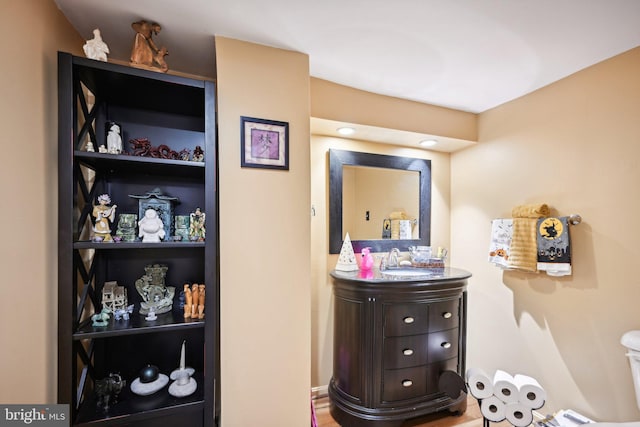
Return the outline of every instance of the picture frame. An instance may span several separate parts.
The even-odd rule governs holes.
[[[241,116],[241,167],[289,170],[289,124],[286,122]]]

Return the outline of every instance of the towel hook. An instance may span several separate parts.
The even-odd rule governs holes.
[[[582,217],[578,214],[573,214],[569,216],[569,223],[572,225],[577,225],[581,223],[582,221]]]

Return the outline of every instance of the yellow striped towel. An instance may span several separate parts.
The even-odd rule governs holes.
[[[509,258],[509,268],[535,272],[537,271],[537,240],[536,227],[537,219],[541,217],[545,217],[550,214],[550,210],[546,204],[519,205],[512,210],[513,224],[513,233]]]

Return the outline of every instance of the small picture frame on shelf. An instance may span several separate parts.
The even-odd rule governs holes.
[[[288,122],[261,119],[241,116],[241,166],[246,167],[289,170],[289,161]]]

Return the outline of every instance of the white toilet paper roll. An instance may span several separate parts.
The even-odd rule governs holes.
[[[484,399],[493,395],[493,383],[490,377],[482,369],[476,368],[469,368],[466,375],[467,385],[472,396],[477,399]]]
[[[495,396],[492,396],[481,400],[480,409],[483,417],[490,421],[494,422],[498,422],[503,421],[506,417],[506,411],[504,402],[503,402]]]
[[[542,407],[546,399],[546,392],[534,378],[520,374],[514,375],[514,383],[518,389],[519,402],[533,409],[537,409]]]
[[[518,393],[518,389],[514,382],[514,378],[506,372],[501,370],[497,370],[494,376],[493,381],[493,394],[505,403],[514,403],[518,402],[519,397]]]
[[[533,416],[531,408],[520,403],[510,403],[505,405],[505,415],[510,424],[516,427],[525,427],[530,425],[533,421]]]

